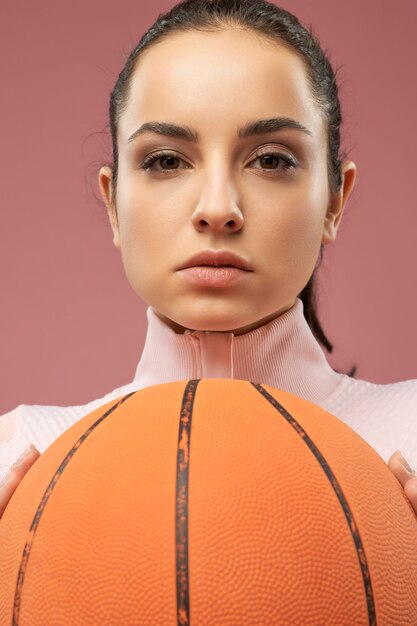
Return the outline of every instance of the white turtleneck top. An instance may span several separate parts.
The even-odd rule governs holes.
[[[186,330],[184,334],[177,334],[155,314],[150,306],[147,311],[148,327],[145,344],[133,381],[108,393],[103,397],[79,406],[56,406],[20,405],[10,412],[0,417],[0,480],[30,442],[42,452],[66,429],[96,408],[127,393],[149,386],[172,381],[201,378],[231,378],[266,384],[290,392],[318,405],[342,420],[367,441],[386,462],[394,451],[399,449],[407,456],[413,466],[417,468],[417,379],[382,385],[354,379],[333,370],[305,320],[302,301],[298,299],[293,307],[270,322],[243,335],[224,332]]]

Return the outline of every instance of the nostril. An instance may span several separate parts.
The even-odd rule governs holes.
[[[195,215],[195,219],[194,223],[197,228],[204,229],[208,228],[219,229],[235,230],[241,227],[239,220],[234,218],[228,219],[223,217],[223,219],[219,216],[213,216],[213,218],[209,217],[206,219],[200,216]],[[243,226],[243,219],[242,224]]]

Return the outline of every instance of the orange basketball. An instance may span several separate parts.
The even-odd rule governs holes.
[[[49,447],[26,475],[9,504],[0,523],[0,626],[370,626],[417,626],[417,521],[400,485],[378,454],[345,424],[318,407],[291,394],[242,380],[202,379],[152,386],[107,404],[74,424]]]

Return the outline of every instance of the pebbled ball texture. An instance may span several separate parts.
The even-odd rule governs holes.
[[[23,479],[0,521],[0,626],[316,626],[417,626],[417,521],[398,481],[375,451],[345,424],[315,405],[286,392],[240,380],[204,379],[152,386],[104,405],[69,428],[46,450]]]

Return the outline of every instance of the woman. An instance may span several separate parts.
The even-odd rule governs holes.
[[[417,513],[417,477],[396,448],[405,450],[416,464],[417,427],[413,421],[417,390],[417,380],[378,386],[331,370],[319,345],[329,346],[314,309],[314,274],[323,246],[334,242],[355,179],[356,167],[352,161],[339,159],[341,113],[334,73],[319,45],[292,15],[262,0],[218,1],[189,0],[174,7],[150,28],[130,56],[111,94],[110,117],[113,145],[113,164],[100,169],[99,184],[109,215],[115,245],[121,252],[127,277],[135,292],[148,304],[148,336],[133,382],[81,407],[20,407],[0,418],[3,441],[10,441],[1,448],[3,466],[12,466],[20,446],[32,440],[35,444],[6,478],[0,490],[0,515],[26,471],[46,447],[73,423],[97,407],[128,392],[161,382],[202,377],[241,378],[282,388],[318,404],[355,429],[387,460]]]

